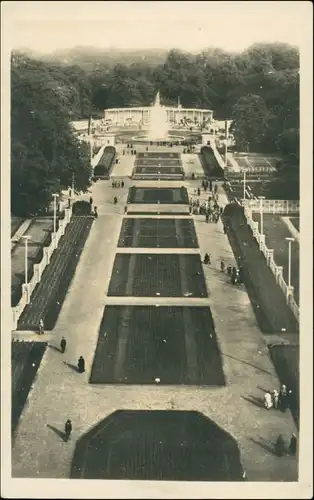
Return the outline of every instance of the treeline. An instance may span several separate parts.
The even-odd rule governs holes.
[[[73,132],[70,122],[72,116],[70,110],[77,102],[82,109],[85,105],[90,107],[90,95],[84,85],[84,74],[76,74],[68,69],[64,72],[57,67],[50,66],[25,57],[21,55],[13,55],[11,63],[11,210],[13,214],[24,217],[34,215],[39,213],[48,206],[52,198],[52,194],[70,186],[74,175],[76,189],[85,191],[89,185],[89,180],[91,175],[90,154],[87,145],[78,141]]]
[[[177,105],[178,96],[183,107],[192,107],[213,109],[215,119],[233,119],[233,130],[238,150],[278,153],[283,159],[279,169],[280,183],[284,182],[288,190],[294,182],[290,196],[297,196],[299,172],[299,55],[297,49],[285,44],[256,44],[240,54],[231,54],[219,49],[209,49],[199,54],[192,54],[172,49],[166,56],[159,54],[159,60],[148,52],[141,60],[132,58],[130,64],[112,63],[95,64],[91,50],[87,66],[82,63],[82,56],[75,59],[79,64],[66,64],[66,54],[62,54],[62,60],[53,62],[39,61],[19,53],[12,54],[12,119],[11,126],[12,148],[12,209],[14,213],[34,211],[46,204],[53,190],[70,185],[73,172],[79,189],[87,189],[90,172],[87,147],[78,143],[71,132],[69,121],[102,115],[105,108],[116,107],[150,105],[159,89],[163,105]],[[101,58],[99,52],[94,56]],[[36,201],[32,200],[36,192]]]

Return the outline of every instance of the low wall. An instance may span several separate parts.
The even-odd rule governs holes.
[[[283,277],[283,266],[277,266],[274,260],[274,250],[267,247],[265,241],[265,235],[261,235],[258,229],[258,222],[253,221],[252,215],[253,209],[252,211],[249,205],[252,200],[248,200],[243,203],[244,209],[244,214],[246,218],[247,223],[252,230],[254,237],[258,243],[261,251],[264,255],[267,263],[275,277],[277,283],[283,292],[286,298],[286,301],[293,313],[299,323],[299,307],[296,303],[294,299],[294,287],[287,285]],[[266,201],[282,201],[280,200],[263,200]],[[254,199],[252,201],[254,204]]]
[[[16,307],[12,307],[12,330],[16,330],[18,321],[23,311],[26,306],[30,302],[31,296],[36,286],[40,281],[43,273],[50,261],[53,253],[57,248],[60,240],[63,235],[64,235],[66,227],[70,221],[72,216],[72,208],[68,208],[70,209],[65,209],[65,215],[64,219],[59,221],[59,226],[58,230],[55,235],[55,237],[52,233],[52,239],[51,243],[48,247],[44,247],[43,256],[42,260],[38,264],[34,264],[34,272],[32,278],[26,286],[25,282],[22,286],[22,296],[19,302]]]

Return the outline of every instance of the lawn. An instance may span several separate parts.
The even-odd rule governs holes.
[[[33,275],[33,265],[40,262],[43,257],[43,248],[51,243],[51,236],[53,229],[53,220],[48,217],[46,218],[34,218],[26,233],[32,238],[28,243],[28,279],[30,280]],[[25,280],[25,244],[23,238],[15,244],[11,254],[11,304],[14,308],[18,303],[22,294],[22,284]]]
[[[290,217],[290,220],[291,222],[297,230],[299,233],[300,231],[300,218],[298,217]]]
[[[43,319],[46,330],[52,330],[55,324],[64,301],[67,292],[71,282],[94,219],[93,217],[77,217],[73,216],[65,231],[60,241],[58,249],[52,254],[51,261],[44,271],[40,281],[34,290],[30,304],[26,306],[18,322],[18,330],[37,330],[40,318]]]
[[[225,209],[223,220],[229,224],[228,235],[229,241],[238,263],[244,265],[244,282],[247,290],[258,322],[262,332],[272,334],[272,333],[279,334],[284,327],[287,333],[297,334],[299,330],[299,325],[292,312],[286,302],[285,296],[280,288],[277,284],[275,278],[266,261],[245,219],[242,207],[228,205]]]
[[[158,166],[136,166],[133,170],[133,171],[132,175],[145,174],[162,174],[160,175],[172,174],[183,175],[184,171],[182,167]]]
[[[160,410],[155,411],[118,410],[99,422],[77,441],[72,462],[70,477],[76,479],[150,480],[179,481],[242,481],[243,469],[241,464],[239,448],[234,438],[211,420],[199,412],[191,411]]]
[[[142,159],[163,159],[161,160],[170,159],[175,159],[179,160],[180,156],[179,153],[171,153],[160,151],[157,151],[153,152],[143,152],[137,153],[137,158]]]
[[[150,204],[148,203],[155,204],[189,204],[189,200],[187,191],[185,187],[177,188],[159,188],[147,187],[143,188],[132,186],[129,190],[128,198],[127,203],[130,204]]]
[[[258,181],[250,180],[246,180],[246,198],[250,199],[249,198],[261,196],[266,196],[268,192],[269,188],[270,182],[269,180]],[[229,184],[225,185],[225,190],[230,200],[234,200],[236,198],[239,200],[243,199],[244,194],[243,191],[243,183],[241,179],[236,181],[231,179],[229,182],[231,188],[230,190]]]
[[[196,297],[208,297],[201,261],[199,255],[169,254],[116,254],[108,292],[108,296],[121,296],[156,297],[160,296],[173,297],[189,296]]]
[[[179,166],[183,165],[180,159],[168,159],[162,158],[164,159],[158,158],[150,158],[148,159],[136,159],[135,165],[139,167],[140,166],[151,166],[164,167]]]
[[[135,218],[124,218],[119,238],[118,247],[128,247],[155,248],[159,247],[164,248],[198,248],[198,243],[193,220],[189,219],[159,219],[143,218],[139,219]]]
[[[131,307],[123,306],[106,306],[100,327],[98,341],[92,368],[90,383],[156,384],[156,377],[160,378],[160,384],[176,384],[213,385],[220,386],[225,384],[221,358],[210,308],[198,307],[175,307],[135,306]]]
[[[287,226],[280,215],[272,214],[263,214],[263,221],[264,231],[266,238],[266,244],[269,248],[274,249],[274,259],[277,265],[283,266],[283,277],[288,285],[288,242],[284,239],[287,237],[292,237],[292,236]],[[299,244],[296,240],[291,247],[291,283],[294,288],[294,296],[298,305],[299,303]],[[259,223],[259,229],[260,227],[260,213],[253,213],[253,219]]]
[[[24,221],[25,219],[20,217],[12,216],[11,217],[11,238],[12,238],[18,229]]]
[[[11,360],[12,386],[11,388],[12,398],[12,413],[11,417],[12,425],[12,433],[14,434],[18,424],[19,419],[25,405],[27,398],[43,356],[47,346],[47,343],[41,342],[36,342],[12,341]]]

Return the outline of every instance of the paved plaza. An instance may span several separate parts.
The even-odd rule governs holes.
[[[136,262],[142,262],[142,248],[118,248],[123,220],[132,220],[125,210],[130,187],[134,185],[143,187],[186,188],[188,197],[193,197],[200,181],[131,181],[125,173],[132,171],[134,158],[130,155],[121,157],[126,163],[115,165],[109,181],[96,181],[91,190],[99,216],[93,225],[81,255],[76,271],[54,329],[39,339],[49,343],[19,422],[12,451],[12,475],[16,478],[69,478],[73,469],[73,459],[78,441],[96,425],[117,410],[175,410],[199,412],[210,419],[236,441],[240,451],[241,462],[249,481],[296,481],[298,477],[296,458],[291,456],[277,457],[272,449],[280,432],[288,439],[296,429],[290,411],[265,410],[261,402],[265,391],[278,388],[280,384],[270,357],[266,341],[258,326],[246,289],[232,286],[220,269],[220,261],[233,265],[235,261],[221,222],[207,224],[204,217],[186,215],[186,219],[194,224],[199,248],[146,248],[145,253],[154,259],[162,257],[166,261],[171,255],[177,254],[171,265],[180,274],[167,276],[164,268],[153,279],[155,284],[161,279],[173,286],[178,286],[178,296],[133,296],[110,296],[110,281],[119,269],[114,266],[118,254],[128,254],[128,275],[135,282],[139,274],[135,273]],[[203,296],[192,296],[186,293],[184,281],[186,263],[181,252],[198,261],[194,272],[199,272],[207,293]],[[69,418],[73,423],[73,434],[66,444],[61,437],[65,421]],[[203,308],[212,319],[211,326],[194,319]],[[85,357],[86,371],[81,375],[74,369],[80,355]],[[220,357],[220,365],[211,365],[210,355],[211,350],[217,350]],[[112,178],[123,178],[125,182],[124,188],[111,188]],[[95,359],[98,364],[98,383],[90,383]],[[67,350],[63,355],[57,349],[63,335],[67,340]],[[227,205],[227,199],[220,185],[218,191],[220,205]],[[207,266],[200,263],[206,251],[211,254],[211,264]],[[142,282],[146,273],[152,275],[158,268],[158,264],[152,268],[142,268]],[[159,331],[150,330],[146,325],[157,323],[152,317],[158,316]],[[169,308],[168,317],[156,312],[156,306]],[[174,366],[177,355],[180,363],[180,378],[176,376]],[[98,337],[109,335],[109,344],[101,346]],[[122,310],[117,336],[112,328]],[[120,382],[130,373],[136,384]],[[164,373],[171,385],[156,382]],[[152,335],[156,344],[156,357],[150,346]],[[125,359],[136,359],[138,364],[124,365]],[[146,212],[138,218],[142,221],[154,216]],[[159,221],[173,219],[171,215],[159,215]],[[107,363],[108,355],[117,352],[119,356]],[[170,312],[177,307],[181,309],[176,319]],[[128,332],[133,341],[126,350]],[[168,339],[170,344],[163,350],[162,342]],[[209,371],[217,379],[209,383]],[[196,340],[196,332],[201,330],[203,336]],[[172,283],[178,276],[181,287]],[[119,199],[117,205],[112,204],[114,195]],[[143,313],[134,313],[136,307],[142,308]],[[206,376],[202,378],[199,370],[203,367]],[[147,205],[141,204],[137,206],[139,212]],[[208,193],[203,193],[200,198],[208,199]],[[143,380],[141,372],[151,380]],[[127,278],[125,288],[131,287]],[[89,199],[90,192],[81,198]],[[198,365],[201,354],[205,356]],[[28,339],[34,339],[30,333]],[[136,350],[143,344],[142,350]]]

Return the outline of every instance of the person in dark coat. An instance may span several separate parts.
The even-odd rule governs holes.
[[[63,336],[60,343],[61,352],[64,353],[66,348],[66,340]]]
[[[98,217],[97,206],[95,206],[94,209],[94,216],[96,220]]]
[[[292,434],[290,442],[288,451],[290,455],[296,455],[297,449],[297,438],[295,434]]]
[[[221,260],[220,266],[221,270],[221,272],[224,272],[225,268],[225,264],[224,260]]]
[[[276,441],[275,448],[276,455],[280,457],[284,455],[286,451],[285,448],[285,443],[282,434],[279,434],[279,435]]]
[[[281,387],[279,394],[279,406],[282,411],[286,411],[286,410],[288,406],[288,397],[287,388],[285,384],[284,383]]]
[[[93,203],[93,199],[91,196],[89,200],[90,205],[94,204]]]
[[[77,365],[79,373],[81,373],[85,372],[85,360],[81,355],[78,361],[78,364]]]
[[[122,179],[121,184],[122,189],[124,186],[124,181]]]
[[[65,424],[65,441],[68,441],[72,432],[72,424],[70,419],[68,419]]]
[[[210,264],[210,257],[208,253],[206,253],[204,257],[204,262],[203,260],[204,264],[208,265],[206,264]]]
[[[227,232],[227,226],[225,223],[223,226],[223,231],[225,235]]]
[[[229,265],[227,267],[227,275],[230,276],[231,276],[232,271],[232,267],[233,266]]]
[[[209,221],[209,214],[210,213],[206,212],[206,217],[205,215],[206,219],[206,223],[210,222]]]
[[[200,188],[198,188],[197,191],[197,195],[200,196]]]
[[[115,198],[114,196],[114,204],[116,205],[118,201],[116,196]]]

